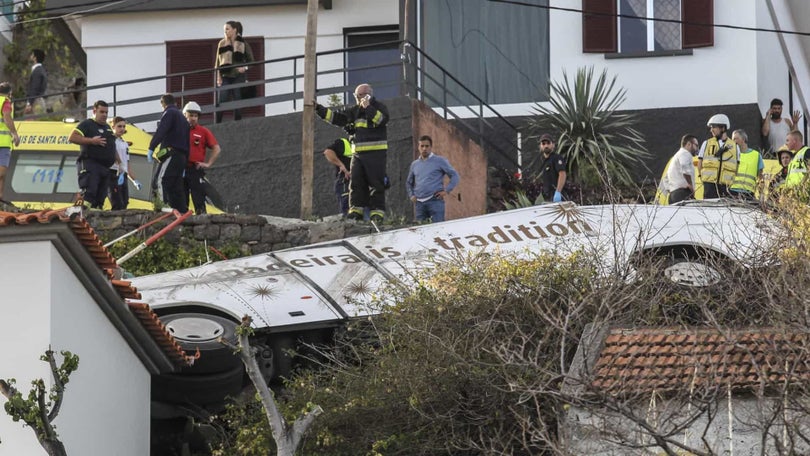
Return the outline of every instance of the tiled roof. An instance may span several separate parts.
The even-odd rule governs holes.
[[[139,292],[127,281],[113,279],[113,271],[118,268],[115,260],[95,233],[91,226],[82,218],[75,215],[71,216],[66,214],[66,209],[50,210],[28,213],[13,213],[0,211],[0,228],[12,225],[24,225],[58,223],[66,223],[70,228],[101,270],[107,277],[120,297],[125,300],[142,298]],[[147,304],[127,302],[128,307],[140,323],[166,354],[174,363],[180,366],[192,363],[195,357],[187,355]]]
[[[590,383],[593,388],[615,394],[629,394],[656,391],[660,392],[720,386],[735,389],[764,387],[788,380],[792,383],[805,383],[810,381],[810,336],[807,332],[772,328],[745,329],[725,332],[706,328],[646,328],[642,329],[613,329],[608,332],[593,368]]]

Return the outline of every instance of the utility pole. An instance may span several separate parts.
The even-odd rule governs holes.
[[[304,61],[304,88],[303,95],[304,103],[302,119],[301,192],[301,219],[309,218],[312,214],[314,173],[314,123],[316,98],[315,93],[315,88],[317,68],[316,55],[317,19],[319,0],[308,0]]]

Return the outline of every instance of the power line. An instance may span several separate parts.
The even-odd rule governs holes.
[[[696,26],[722,28],[736,30],[740,30],[804,36],[810,36],[810,32],[803,32],[743,26],[713,23],[685,21],[682,20],[658,18],[634,15],[629,14],[613,13],[587,12],[581,9],[560,7],[545,5],[540,5],[518,1],[510,0],[487,0],[489,2],[531,7],[552,10],[585,14],[592,16],[605,16],[617,18],[621,18],[638,19],[648,21],[671,23]]]
[[[113,6],[129,0],[122,0],[118,2],[111,2],[108,0],[97,0],[99,1],[94,1],[69,5],[47,8],[43,8],[34,10],[32,9],[17,11],[13,11],[9,13],[0,13],[0,17],[14,16],[21,13],[26,14],[33,14],[54,11],[66,10],[69,8],[82,8],[91,6],[102,5]],[[92,8],[94,9],[83,11],[69,11],[62,16],[67,16],[73,14],[80,14],[85,12],[92,11],[100,8]],[[20,0],[11,4],[15,5],[23,3],[28,3],[28,0]],[[9,4],[3,3],[3,7]],[[50,20],[54,18],[46,18]]]

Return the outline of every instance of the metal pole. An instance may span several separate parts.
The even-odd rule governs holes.
[[[316,61],[317,20],[318,8],[318,0],[308,0],[307,17],[307,25],[305,41],[304,76],[304,100],[302,128],[301,193],[301,218],[305,219],[310,217],[312,213],[314,170],[314,121],[316,100],[315,95]]]

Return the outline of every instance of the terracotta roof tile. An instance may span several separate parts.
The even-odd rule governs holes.
[[[154,338],[165,352],[169,354],[173,361],[181,365],[188,365],[193,364],[193,360],[199,357],[199,352],[194,356],[187,356],[183,349],[176,341],[148,304],[143,303],[127,302],[129,307],[141,323]]]
[[[787,331],[783,328],[743,329],[721,333],[714,329],[700,328],[642,328],[633,330],[615,329],[609,332],[593,369],[592,386],[616,394],[628,394],[655,391],[662,392],[690,388],[692,384],[709,387],[721,386],[737,389],[763,386],[788,379],[793,382],[810,382],[810,333]]]
[[[106,276],[122,299],[140,299],[142,295],[127,281],[114,279],[114,272],[118,267],[115,260],[95,233],[92,227],[82,218],[75,215],[68,216],[65,209],[23,213],[13,213],[0,211],[0,228],[5,226],[58,223],[66,223]],[[133,313],[141,324],[173,362],[179,365],[191,365],[196,357],[187,355],[171,334],[166,329],[157,316],[146,303],[127,303],[128,307]]]

